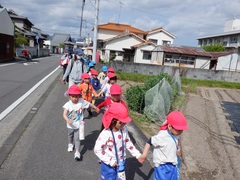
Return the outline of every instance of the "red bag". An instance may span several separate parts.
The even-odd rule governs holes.
[[[60,59],[59,64],[61,67],[62,65],[62,61],[64,61]]]

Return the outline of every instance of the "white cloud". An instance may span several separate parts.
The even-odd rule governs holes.
[[[100,0],[99,24],[108,23],[106,22],[127,23],[134,27],[144,30],[148,30],[160,27],[162,27],[173,34],[178,37],[175,41],[176,44],[190,45],[197,46],[197,37],[223,32],[224,24],[225,20],[235,17],[240,19],[240,13],[238,9],[239,4],[239,0],[233,0],[229,1],[221,0],[201,0],[197,1],[193,0],[187,0],[183,1],[175,0],[170,0],[166,1],[160,0],[123,0],[119,1],[111,0]],[[27,17],[35,26],[51,34],[54,32],[70,33],[73,37],[79,35],[81,8],[81,4],[82,0],[70,0],[66,1],[60,0],[26,0],[22,2],[18,0],[9,0],[6,2],[0,3],[5,7],[13,10],[22,15]],[[92,29],[94,25],[95,7],[94,9],[95,0],[85,0],[85,8],[83,18],[84,19],[82,32],[85,36],[88,34],[92,35]]]

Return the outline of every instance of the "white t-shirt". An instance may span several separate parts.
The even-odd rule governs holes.
[[[73,104],[72,101],[69,100],[68,102],[64,104],[63,108],[67,110],[68,112],[68,118],[73,121],[73,124],[71,125],[70,126],[67,122],[67,128],[74,129],[78,129],[80,125],[80,121],[82,121],[84,117],[83,113],[83,109],[87,109],[89,107],[90,103],[86,101],[81,98],[80,98],[77,104]]]
[[[126,158],[126,149],[130,152],[133,157],[139,158],[141,154],[136,148],[133,144],[128,134],[128,132],[126,126],[125,126],[122,131],[113,132],[115,141],[116,141],[116,146],[117,152],[115,152],[114,142],[112,134],[110,129],[104,129],[100,134],[98,138],[95,143],[94,152],[98,157],[103,162],[112,166],[116,161],[117,163],[116,156],[117,153],[119,161],[124,161]],[[124,142],[124,156],[122,153],[122,142]]]
[[[102,92],[105,92],[105,98],[110,97],[111,96],[110,91],[110,87],[113,85],[108,83],[103,87]]]
[[[177,165],[177,159],[176,150],[177,152],[176,144],[177,142],[178,144],[178,137],[174,136],[176,143],[170,135],[169,134],[167,130],[160,130],[158,134],[152,137],[151,138],[151,142],[154,147],[153,154],[153,162],[155,167],[158,167],[160,164],[171,163],[175,165]]]

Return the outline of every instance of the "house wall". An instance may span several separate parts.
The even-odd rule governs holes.
[[[210,61],[210,59],[206,57],[197,57],[195,63],[195,68],[201,69],[199,68],[204,69],[209,69]]]
[[[222,81],[233,82],[240,82],[240,73],[236,72],[226,71],[219,70],[221,71],[217,71],[206,69],[186,68],[182,68],[169,66],[165,66],[149,64],[134,63],[130,62],[113,61],[111,64],[111,68],[112,66],[116,71],[121,72],[137,73],[142,74],[150,75],[152,74],[157,75],[162,73],[166,73],[170,75],[170,76],[174,76],[175,73],[178,69],[181,77],[183,77],[191,79],[212,80]]]
[[[23,20],[18,19],[14,19],[14,24],[18,27],[22,29],[24,27]]]
[[[1,34],[0,32],[0,61],[3,61],[10,60],[14,59],[14,36],[7,35],[5,34]]]
[[[240,72],[240,65],[239,61],[240,59],[239,55],[235,53],[236,54],[226,55],[228,56],[223,56],[218,58],[218,62],[217,65],[216,70],[234,71]]]
[[[163,45],[163,41],[170,41],[172,45],[173,43],[173,38],[163,32],[155,32],[157,33],[148,34],[146,39],[148,40],[150,39],[154,39],[158,40],[157,43],[157,45]]]
[[[103,39],[103,40],[111,38],[122,33],[119,32],[117,31],[104,30],[100,29],[98,33],[98,39]]]
[[[110,51],[119,51],[124,52],[123,48],[130,49],[131,47],[132,46],[138,44],[142,42],[141,40],[133,37],[125,36],[127,37],[123,37],[118,39],[112,40],[106,44],[104,50],[105,48],[105,54],[103,58],[105,62],[106,60],[108,63],[110,56]],[[116,56],[115,60],[121,60],[121,61],[123,60],[123,56]]]
[[[127,37],[123,37],[118,39],[112,40],[108,43],[106,44],[105,49],[109,49],[119,51],[123,51],[123,47],[124,48],[130,49],[130,47],[137,44],[141,43],[143,42],[139,39],[133,37],[125,36]]]
[[[141,46],[137,48],[136,49],[135,51],[134,62],[138,63],[151,64],[151,58],[150,60],[144,59],[143,58],[143,51],[151,51],[156,47],[146,45],[145,46]]]

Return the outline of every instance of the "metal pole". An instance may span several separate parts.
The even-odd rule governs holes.
[[[95,0],[95,17],[94,32],[93,47],[93,52],[92,61],[96,62],[96,58],[97,46],[97,37],[98,27],[98,23],[99,7],[99,0]]]
[[[85,0],[83,0],[82,7],[81,15],[80,28],[80,34],[79,35],[81,39],[82,36],[81,34],[82,30],[82,26],[83,18],[83,14],[85,2]]]

